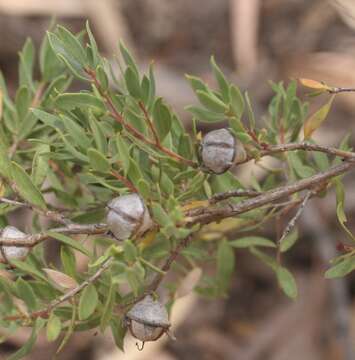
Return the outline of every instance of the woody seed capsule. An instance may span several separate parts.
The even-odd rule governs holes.
[[[152,227],[153,223],[148,210],[139,194],[129,194],[117,197],[110,201],[107,206],[108,210],[107,217],[107,223],[109,228],[115,237],[119,240],[125,240],[136,236],[140,236]]]
[[[29,247],[9,246],[1,246],[0,257],[0,262],[5,262],[8,260],[14,259],[17,260],[21,260],[25,258],[30,250]],[[1,237],[8,238],[25,238],[27,235],[19,230],[15,227],[11,226],[6,226],[1,232]]]
[[[159,301],[155,301],[151,296],[146,296],[143,300],[134,305],[130,311],[126,315],[126,323],[132,335],[143,342],[150,341],[154,341],[160,338],[164,333],[168,331],[170,324],[168,317],[168,314],[165,308]]]
[[[245,156],[245,152],[243,146],[238,142],[230,131],[226,129],[220,129],[209,132],[205,135],[201,143],[200,155],[203,167],[208,171],[217,174],[221,174],[229,170],[235,162],[244,158]]]

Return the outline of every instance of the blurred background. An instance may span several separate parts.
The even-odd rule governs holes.
[[[182,108],[193,101],[193,94],[184,78],[185,72],[200,76],[206,81],[213,82],[208,60],[213,53],[225,72],[243,89],[250,92],[258,119],[262,118],[272,94],[268,82],[302,77],[325,81],[331,85],[342,87],[355,87],[355,0],[77,0],[0,0],[0,67],[12,91],[16,89],[18,53],[27,37],[31,37],[38,47],[52,18],[76,32],[84,27],[85,20],[89,19],[102,51],[109,58],[113,58],[119,39],[123,39],[144,68],[153,59],[156,69],[158,90],[189,125],[190,119]],[[330,194],[319,202],[313,199],[301,219],[299,240],[286,259],[287,264],[296,276],[300,295],[296,302],[289,301],[278,289],[273,274],[246,252],[240,251],[236,254],[237,269],[228,298],[208,301],[191,294],[179,300],[173,310],[173,330],[178,340],[174,342],[165,337],[154,343],[147,343],[143,352],[137,351],[134,340],[128,340],[124,354],[115,349],[109,334],[104,336],[91,331],[75,335],[57,359],[118,360],[144,359],[169,360],[211,359],[266,360],[348,360],[355,359],[355,276],[351,275],[343,280],[327,281],[322,278],[329,260],[337,254],[337,244],[345,239],[335,219],[334,195]],[[347,131],[355,131],[355,95],[345,94],[338,96],[326,125],[318,133],[318,142],[330,145],[337,144]],[[0,359],[4,359],[26,341],[29,332],[22,330],[0,344]],[[347,211],[350,228],[355,231],[355,206],[354,175],[347,176]],[[28,359],[44,360],[52,358],[57,344],[49,344],[43,335]],[[262,177],[264,175],[249,165],[238,174],[247,186],[250,172]],[[267,237],[276,238],[275,223],[270,223],[266,231]],[[0,338],[5,334],[0,328]],[[318,107],[317,100],[312,106]]]

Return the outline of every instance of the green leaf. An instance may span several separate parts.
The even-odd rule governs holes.
[[[126,71],[125,72],[124,77],[127,89],[130,95],[137,99],[141,99],[142,97],[142,91],[141,86],[139,81],[139,77],[137,74],[131,67],[127,67]]]
[[[225,120],[225,118],[224,114],[222,114],[214,112],[195,106],[188,106],[184,108],[186,109],[184,110],[188,111],[194,115],[198,120],[202,122],[211,123],[220,122]]]
[[[32,172],[31,177],[35,185],[39,187],[41,186],[47,175],[49,167],[48,160],[44,155],[50,152],[50,147],[46,144],[40,144],[37,149],[35,154],[33,158],[32,167]]]
[[[75,279],[77,275],[76,266],[76,259],[71,247],[65,245],[61,247],[60,253],[61,261],[64,273]]]
[[[88,137],[85,132],[85,129],[79,125],[78,124],[78,123],[71,118],[64,115],[60,115],[60,117],[65,127],[65,128],[75,144],[79,147],[85,151],[91,146],[91,141]]]
[[[37,318],[35,321],[34,325],[33,325],[31,334],[29,338],[26,342],[20,349],[10,356],[7,360],[18,360],[22,358],[23,358],[30,353],[36,341],[39,332],[45,324],[45,320],[41,318]]]
[[[225,102],[229,102],[229,85],[223,73],[215,61],[214,57],[212,56],[210,60],[210,61],[214,75],[218,83],[220,91],[221,91],[222,97]]]
[[[74,303],[70,309],[71,311],[72,316],[71,314],[70,324],[68,325],[66,333],[63,339],[56,352],[58,354],[63,348],[70,338],[75,328],[75,323],[77,312],[77,307]]]
[[[68,53],[69,54],[79,63],[83,66],[85,65],[87,61],[86,58],[86,54],[84,49],[80,43],[78,39],[78,38],[65,28],[62,26],[58,25],[57,27],[58,35],[60,38]]]
[[[137,77],[139,77],[139,73],[137,65],[133,57],[122,41],[119,42],[119,47],[124,60],[126,65],[128,66],[133,70]]]
[[[31,94],[27,86],[21,86],[18,90],[16,94],[15,103],[18,116],[20,122],[23,122],[28,112],[28,110],[32,100]]]
[[[59,76],[62,72],[63,74],[64,66],[62,63],[57,57],[49,43],[48,36],[45,36],[43,40],[41,45],[39,57],[40,69],[44,81],[49,81]]]
[[[326,104],[325,104],[317,111],[307,120],[306,121],[304,125],[304,138],[307,139],[311,137],[314,131],[318,129],[324,121],[326,118],[331,108],[332,103],[335,97],[334,93],[330,98]]]
[[[50,342],[55,341],[58,337],[60,334],[62,327],[61,321],[59,317],[57,316],[52,312],[47,323],[46,332],[47,340]]]
[[[94,312],[98,304],[98,294],[94,285],[93,284],[89,284],[83,291],[80,297],[78,312],[79,318],[80,320],[84,320],[90,317]]]
[[[200,90],[197,90],[196,93],[201,104],[202,104],[209,110],[218,113],[225,113],[226,110],[228,110],[227,105],[216,96],[210,92],[208,93],[204,91]]]
[[[87,155],[88,155],[91,167],[98,172],[107,173],[110,171],[111,167],[110,163],[109,163],[108,159],[106,159],[104,155],[95,149],[91,148],[88,151]]]
[[[239,120],[242,116],[244,111],[245,104],[242,93],[240,92],[239,88],[233,85],[231,85],[229,90],[230,102],[231,107],[234,113]]]
[[[11,263],[18,269],[23,271],[26,274],[30,274],[37,278],[38,278],[45,281],[46,282],[48,282],[48,280],[44,274],[43,274],[31,264],[27,261],[27,262],[22,261],[13,259],[11,259]]]
[[[274,242],[266,238],[257,236],[246,236],[248,237],[243,237],[229,242],[230,246],[237,248],[244,248],[252,246],[272,247],[275,248],[276,246]]]
[[[286,268],[279,266],[276,272],[279,285],[285,294],[292,299],[296,299],[298,294],[297,285],[295,280],[293,276]]]
[[[255,256],[261,261],[268,266],[274,271],[276,272],[279,266],[275,259],[259,250],[253,247],[250,250],[251,253]]]
[[[76,241],[65,235],[51,231],[47,232],[47,234],[51,237],[67,245],[89,257],[91,256],[90,253],[80,242]]]
[[[136,262],[133,266],[127,267],[125,271],[126,277],[130,287],[132,289],[134,296],[137,296],[141,287],[142,287],[144,279],[145,271],[142,265],[138,262]]]
[[[138,255],[137,249],[133,242],[129,240],[125,240],[123,250],[124,248],[124,256],[125,260],[129,263],[131,263],[135,261]]]
[[[157,98],[154,104],[153,111],[153,122],[157,131],[160,140],[163,141],[169,132],[171,128],[171,114],[168,108],[163,102],[162,98]]]
[[[22,86],[26,86],[29,90],[34,91],[33,80],[33,71],[34,59],[35,51],[33,43],[31,39],[27,38],[24,46],[22,50],[19,55],[20,56],[19,75],[19,84],[22,88]]]
[[[113,317],[110,322],[111,331],[116,345],[119,349],[123,351],[124,347],[124,339],[126,332],[127,328],[125,327],[123,323],[122,318]]]
[[[219,293],[224,294],[227,290],[234,270],[235,264],[235,258],[233,249],[230,245],[227,240],[223,239],[220,243],[218,247],[217,254],[217,278]]]
[[[71,110],[77,108],[81,108],[86,109],[90,107],[94,109],[104,111],[105,107],[103,103],[100,99],[93,95],[88,93],[67,93],[58,95],[55,101],[56,106],[64,110]]]
[[[109,82],[108,77],[102,65],[99,65],[96,69],[96,75],[102,89],[102,90],[106,91],[107,90],[109,86]]]
[[[73,75],[82,80],[86,81],[87,79],[83,70],[83,65],[80,59],[79,61],[71,51],[71,47],[61,39],[55,34],[50,32],[47,32],[49,43],[54,53],[60,61],[64,63],[69,69],[73,74]]]
[[[36,308],[37,304],[36,296],[35,295],[32,288],[27,281],[23,280],[21,277],[17,279],[16,284],[17,293],[20,298],[25,302],[28,307],[29,310],[33,310]]]
[[[331,279],[341,277],[343,277],[355,270],[355,257],[348,257],[343,260],[337,263],[329,269],[326,271],[325,276],[327,279]]]
[[[248,117],[251,130],[252,129],[254,129],[256,124],[255,117],[252,107],[250,98],[248,93],[246,91],[245,94],[245,98],[247,106]]]
[[[253,141],[250,135],[244,132],[235,132],[235,134],[236,138],[240,140],[243,144],[248,144],[252,142]]]
[[[113,309],[115,302],[116,293],[115,292],[115,285],[112,281],[112,278],[110,278],[110,285],[102,313],[100,321],[100,328],[102,332],[105,330],[113,316]]]
[[[36,108],[31,109],[31,110],[34,115],[44,123],[54,128],[56,128],[61,121],[59,117],[57,116],[44,111]]]
[[[246,133],[246,130],[243,124],[240,119],[234,116],[231,116],[228,118],[230,126],[235,133]]]
[[[93,59],[93,67],[96,67],[97,65],[100,61],[100,56],[95,38],[94,37],[89,24],[89,22],[87,19],[86,24],[86,30],[89,38],[90,46],[90,47],[92,51]]]
[[[97,120],[93,114],[91,110],[89,113],[89,123],[95,143],[97,148],[101,153],[106,154],[108,149],[107,143],[106,136],[103,129],[102,123]]]
[[[172,223],[171,219],[170,218],[166,212],[160,204],[156,202],[153,202],[152,205],[152,209],[154,220],[156,220],[157,221],[159,225],[163,226],[163,227],[168,225]]]
[[[145,180],[144,179],[140,179],[137,184],[137,187],[140,195],[145,199],[149,199],[151,196],[151,187],[149,183]]]
[[[209,91],[209,90],[208,86],[203,82],[201,78],[194,76],[188,75],[186,74],[185,76],[190,83],[191,86],[196,93],[197,90],[201,90],[207,92]]]
[[[44,199],[41,193],[32,181],[30,177],[21,166],[14,162],[12,162],[11,172],[12,174],[12,178],[15,183],[19,193],[25,200],[34,205],[42,209],[46,209],[46,204]]]
[[[302,178],[306,178],[311,176],[315,174],[315,170],[309,166],[303,164],[303,163],[297,152],[289,152],[288,155],[288,159],[292,167],[296,173],[298,177]]]
[[[11,163],[9,159],[7,154],[7,150],[4,145],[0,142],[0,175],[6,178],[10,178],[11,176]]]
[[[296,228],[294,231],[287,235],[281,243],[280,250],[281,252],[285,252],[289,250],[296,242],[298,239],[298,232]]]
[[[330,163],[327,155],[321,152],[314,152],[313,155],[315,162],[320,171],[325,171],[330,167]]]
[[[118,152],[118,154],[125,176],[127,176],[130,166],[130,160],[129,149],[128,145],[122,136],[123,135],[119,133],[116,137],[116,145]]]

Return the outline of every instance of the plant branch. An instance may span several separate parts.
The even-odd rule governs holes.
[[[299,207],[296,213],[292,219],[289,222],[284,231],[282,235],[278,241],[278,246],[281,246],[282,243],[285,238],[287,237],[294,227],[296,223],[303,211],[306,205],[312,194],[312,191],[308,191],[302,202]]]
[[[24,318],[30,318],[34,319],[40,317],[48,317],[51,311],[62,303],[72,298],[86,287],[97,280],[101,276],[103,272],[107,270],[113,261],[113,257],[108,257],[106,261],[102,263],[96,272],[87,279],[77,286],[53,301],[44,309],[33,312],[28,315],[17,315],[5,317],[3,320],[12,321]]]
[[[327,89],[328,93],[332,94],[336,94],[348,92],[355,92],[355,88],[344,88],[334,87],[336,88],[332,88],[328,90]]]
[[[145,120],[153,135],[155,142],[157,146],[160,146],[160,141],[154,125],[152,121],[149,116],[147,109],[145,107],[143,102],[139,100],[138,104],[144,115]]]
[[[235,190],[231,190],[213,195],[209,200],[209,204],[213,205],[221,201],[228,199],[232,197],[254,197],[262,194],[261,192],[253,190],[250,190],[239,189]]]
[[[110,97],[107,93],[100,90],[101,88],[99,83],[96,77],[95,71],[91,69],[86,69],[87,74],[89,75],[105,100],[109,108],[111,116],[129,132],[138,139],[147,144],[151,146],[155,147],[165,154],[179,162],[184,163],[189,166],[197,168],[198,164],[190,159],[185,158],[165,147],[161,143],[157,143],[147,138],[130,124],[126,122],[122,115],[118,112],[112,101]]]
[[[4,203],[15,206],[24,207],[31,209],[39,214],[48,218],[54,221],[65,225],[69,225],[72,224],[71,220],[66,218],[62,213],[56,211],[50,210],[43,210],[31,204],[26,202],[22,202],[2,197],[0,197],[0,203]],[[13,191],[17,193],[16,189],[12,186],[10,185]]]
[[[259,152],[258,156],[262,157],[276,154],[289,151],[301,150],[310,151],[316,151],[325,153],[329,155],[332,155],[340,157],[344,159],[351,159],[355,158],[355,152],[344,151],[336,148],[314,144],[303,142],[301,143],[294,143],[274,145],[269,146],[268,148]],[[255,159],[255,156],[249,155],[244,159],[234,164],[239,165],[250,161],[251,160]]]
[[[39,243],[40,243],[51,238],[48,231],[68,235],[84,234],[91,235],[102,234],[107,231],[107,224],[93,224],[85,225],[72,223],[64,227],[60,227],[51,229],[40,233],[29,235],[25,237],[21,238],[10,238],[0,237],[0,245],[9,246],[28,247],[32,247]]]
[[[280,187],[273,189],[253,198],[242,201],[237,204],[228,204],[228,206],[213,208],[212,209],[206,208],[203,213],[193,217],[187,218],[186,226],[192,226],[196,224],[206,224],[226,218],[241,214],[260,207],[267,204],[298,192],[318,186],[334,177],[345,173],[355,167],[355,159],[350,159],[341,164],[332,167],[326,171],[319,173],[308,178],[297,181],[293,184]]]
[[[127,179],[123,176],[117,172],[116,171],[112,171],[111,174],[122,183],[129,189],[133,192],[136,193],[138,193],[138,191],[136,187]]]

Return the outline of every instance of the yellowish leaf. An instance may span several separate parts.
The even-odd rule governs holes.
[[[193,201],[182,206],[182,210],[185,211],[186,211],[197,208],[202,207],[206,207],[210,204],[209,203],[207,200],[204,200],[200,201]]]
[[[326,104],[325,104],[318,110],[312,115],[310,117],[305,123],[304,128],[304,138],[306,139],[310,138],[315,130],[319,128],[326,118],[330,110],[332,103],[334,99],[335,95],[332,95],[331,97]]]
[[[79,285],[78,284],[75,279],[61,272],[54,270],[46,268],[42,269],[47,275],[54,283],[54,284],[58,285],[63,288],[70,289],[74,288]]]
[[[332,90],[332,88],[325,84],[325,83],[310,79],[300,78],[299,80],[302,85],[309,88],[326,91]]]
[[[4,183],[0,181],[0,195],[1,197],[4,196],[5,192],[6,189],[4,184],[2,184]]]
[[[0,91],[0,120],[2,119],[3,109],[3,94],[1,90]]]
[[[157,229],[153,229],[143,236],[140,241],[138,247],[142,250],[149,246],[154,240],[156,236],[157,232]]]

